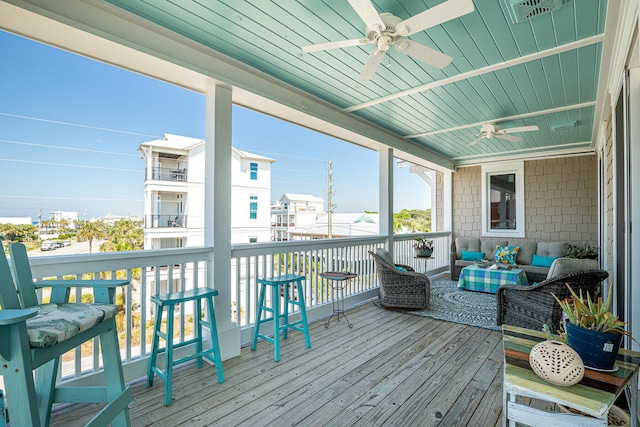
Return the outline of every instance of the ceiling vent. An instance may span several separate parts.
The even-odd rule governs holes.
[[[559,131],[568,130],[573,128],[577,126],[577,121],[568,121],[570,122],[557,123],[550,125],[551,130],[555,131]]]
[[[505,0],[513,23],[519,23],[527,21],[538,16],[550,13],[558,10],[569,1],[567,0]]]

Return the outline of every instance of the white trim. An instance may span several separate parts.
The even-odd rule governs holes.
[[[517,162],[506,162],[487,165],[482,166],[481,174],[482,224],[482,236],[493,237],[525,237],[525,205],[524,201],[525,197],[524,190],[524,160]],[[489,176],[499,174],[508,174],[514,172],[516,180],[516,230],[491,230],[489,225],[490,217],[489,212],[490,204],[489,200],[490,188],[490,183]]]

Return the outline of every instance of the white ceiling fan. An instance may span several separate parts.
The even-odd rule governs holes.
[[[484,139],[498,138],[513,142],[521,141],[521,137],[508,134],[522,132],[537,131],[539,130],[538,126],[526,126],[502,129],[497,124],[484,124],[482,127],[478,138],[470,143],[469,146],[472,146]]]
[[[397,51],[434,67],[441,69],[451,62],[451,57],[424,45],[410,40],[405,37],[459,17],[473,11],[474,5],[472,0],[449,0],[405,20],[399,18],[390,13],[383,13],[379,14],[370,0],[347,0],[365,24],[365,38],[354,39],[308,45],[301,48],[305,52],[313,52],[369,44],[375,44],[376,48],[371,52],[359,76],[359,80],[368,80],[372,78],[387,51],[393,46]]]

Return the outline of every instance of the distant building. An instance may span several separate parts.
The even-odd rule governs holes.
[[[271,209],[272,241],[285,241],[293,239],[293,231],[298,228],[304,227],[317,222],[327,215],[324,211],[324,201],[322,198],[310,195],[302,194],[284,193],[280,199],[272,204]]]
[[[0,217],[0,224],[26,225],[33,225],[33,221],[31,217],[27,216],[28,217]]]
[[[66,221],[67,223],[66,228],[75,228],[78,220],[78,213],[69,211],[51,211],[50,214],[50,219],[55,223],[54,227],[61,223],[61,222]]]
[[[142,143],[139,149],[146,163],[145,176],[144,205],[145,249],[155,249],[200,246],[204,245],[204,140],[195,138],[166,134],[163,139]],[[270,165],[276,160],[232,148],[231,243],[265,242],[270,240]]]
[[[374,236],[379,235],[379,215],[366,213],[332,213],[331,238],[346,238],[351,237]],[[323,215],[317,222],[298,227],[290,231],[293,240],[298,240],[321,239],[329,237],[329,226],[328,215]]]

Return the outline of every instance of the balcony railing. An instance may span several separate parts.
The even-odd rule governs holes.
[[[237,245],[231,251],[231,319],[217,319],[235,322],[241,327],[241,342],[250,342],[255,321],[257,294],[257,278],[289,273],[305,275],[304,292],[309,322],[327,316],[331,313],[334,295],[331,286],[318,276],[321,272],[331,270],[355,272],[359,275],[345,287],[345,306],[352,306],[377,296],[377,280],[373,261],[367,252],[383,245],[386,239],[382,237],[260,243]],[[124,277],[131,279],[131,286],[118,290],[116,300],[123,305],[119,315],[120,343],[127,381],[145,375],[150,343],[154,307],[149,298],[152,294],[184,290],[205,285],[204,274],[207,264],[213,261],[214,252],[213,248],[182,248],[144,251],[41,257],[30,258],[34,277],[41,278],[75,279],[88,274],[101,278]],[[427,260],[414,258],[412,245],[415,235],[403,235],[394,237],[394,257],[396,262],[413,266],[417,271],[435,273],[448,268],[450,233],[430,233],[422,236],[434,239],[435,247],[433,258]],[[98,347],[90,343],[65,355],[59,379],[84,381],[101,369]],[[195,308],[194,304],[185,304],[176,311],[177,342],[183,342],[192,336],[191,327]],[[72,294],[77,302],[83,298],[83,290],[78,288]],[[39,296],[46,296],[46,291]]]
[[[147,179],[164,181],[183,182],[187,182],[187,168],[181,168],[183,169],[175,168],[152,167],[150,168],[146,168],[146,175]],[[149,171],[151,173],[149,176]]]
[[[145,215],[145,228],[164,228],[168,227],[179,228],[183,228],[187,226],[187,215]]]

